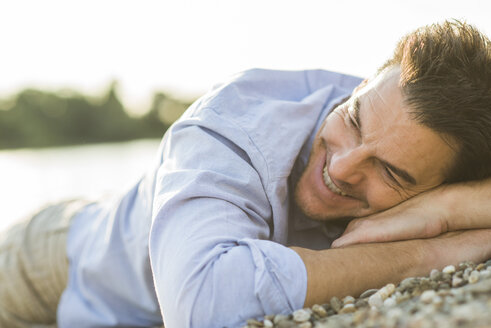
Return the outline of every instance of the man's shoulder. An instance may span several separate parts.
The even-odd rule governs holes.
[[[213,90],[221,90],[232,87],[237,91],[249,92],[266,97],[275,97],[282,98],[286,100],[299,100],[321,88],[331,85],[343,88],[352,89],[361,82],[361,78],[350,75],[337,72],[320,69],[296,70],[277,70],[256,68],[243,71],[232,76],[227,80],[215,86]]]
[[[273,102],[300,103],[313,94],[323,89],[330,88],[335,88],[343,92],[351,92],[352,89],[361,82],[360,78],[345,74],[320,69],[304,70],[275,70],[255,68],[243,71],[234,75],[227,80],[214,86],[212,90],[203,97],[199,103],[200,108],[212,107],[220,113],[233,111],[239,115],[244,109],[247,113],[251,108],[255,108],[259,104],[267,104]]]
[[[292,165],[302,146],[313,132],[321,119],[325,108],[345,97],[362,80],[357,78],[343,74],[320,70],[285,71],[261,69],[252,69],[237,74],[228,81],[218,86],[199,103],[196,109],[192,114],[196,118],[195,122],[231,141],[249,153],[249,145],[254,145],[254,149],[260,152],[260,156],[268,163],[269,171],[273,176],[285,176],[289,175]]]

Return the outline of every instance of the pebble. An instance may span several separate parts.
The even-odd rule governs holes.
[[[312,309],[313,313],[317,314],[318,316],[322,318],[327,316],[327,312],[325,308],[323,306],[316,304],[312,306]]]
[[[377,289],[369,289],[367,290],[361,294],[359,298],[367,298],[374,294],[379,290]]]
[[[433,269],[430,273],[430,279],[433,280],[438,280],[440,279],[442,274],[441,273],[439,270],[435,269]]]
[[[312,327],[312,323],[310,321],[306,321],[301,323],[297,326],[300,328],[310,328]]]
[[[343,299],[343,303],[344,305],[349,304],[354,304],[355,300],[355,298],[351,296],[347,296]]]
[[[491,275],[491,271],[486,269],[484,270],[482,270],[478,273],[480,273],[481,279],[486,279],[490,277]]]
[[[476,265],[475,264],[474,262],[470,261],[466,261],[464,262],[463,262],[458,265],[459,269],[459,270],[463,270],[467,268],[471,268],[474,269]]]
[[[383,302],[384,307],[393,307],[398,304],[397,303],[395,299],[396,298],[387,298],[386,300],[385,298],[384,304]]]
[[[387,313],[387,317],[390,319],[396,319],[400,317],[404,314],[403,310],[399,308],[391,308]]]
[[[298,324],[294,322],[290,321],[281,321],[274,327],[281,328],[297,328],[298,326]]]
[[[337,313],[334,309],[330,308],[327,310],[327,312],[328,316],[335,315]]]
[[[423,292],[420,297],[421,302],[428,304],[432,302],[434,297],[436,296],[436,292],[433,290],[427,290]]]
[[[368,300],[368,304],[373,307],[380,307],[383,305],[383,301],[384,301],[379,293],[376,293],[371,296],[370,296]]]
[[[450,282],[452,278],[452,275],[450,273],[442,272],[442,281],[445,281]]]
[[[442,305],[443,303],[443,299],[439,295],[435,295],[432,300],[432,303],[436,306],[438,307]]]
[[[393,284],[387,284],[387,285],[381,288],[378,292],[384,300],[386,299],[394,293],[395,289],[395,285]]]
[[[353,314],[353,322],[355,325],[359,325],[366,321],[367,313],[367,311],[355,311]]]
[[[280,324],[278,323],[282,321],[286,321],[290,318],[288,317],[290,316],[282,314],[278,314],[274,316],[273,322],[275,325]]]
[[[355,311],[356,311],[356,309],[355,305],[351,303],[352,304],[347,304],[341,309],[339,313],[342,314],[351,313]]]
[[[358,299],[355,303],[355,307],[359,309],[360,308],[367,307],[369,304],[367,300],[365,299]]]
[[[406,290],[411,289],[419,284],[419,279],[416,277],[409,277],[411,278],[407,278],[402,281],[399,286],[403,291]]]
[[[293,320],[296,322],[302,322],[306,321],[310,319],[311,315],[306,309],[300,309],[293,312]]]
[[[447,266],[442,271],[432,270],[427,277],[416,277],[406,278],[397,285],[389,284],[379,289],[368,289],[357,298],[346,296],[341,300],[334,296],[328,304],[318,305],[296,311],[289,315],[280,314],[266,316],[262,322],[255,319],[247,320],[247,328],[266,327],[271,328],[350,328],[398,327],[405,328],[428,328],[439,327],[458,328],[491,327],[491,259],[485,263],[475,264],[471,262],[464,262],[456,266]]]
[[[445,267],[444,268],[442,271],[443,273],[452,274],[456,271],[456,270],[454,265],[449,265]]]
[[[448,289],[450,288],[450,284],[446,283],[442,283],[441,285],[440,283],[440,289]]]
[[[330,304],[332,308],[335,312],[339,312],[343,306],[344,305],[343,302],[336,297],[332,297],[330,301]]]
[[[474,315],[475,311],[473,310],[472,306],[468,305],[465,305],[455,308],[453,314],[457,320],[462,321],[467,321],[471,320]]]
[[[473,271],[472,271],[468,279],[468,281],[470,284],[474,284],[479,281],[480,275],[479,271],[475,270]]]
[[[461,278],[457,277],[453,277],[452,282],[452,287],[459,287],[463,285],[465,281]]]

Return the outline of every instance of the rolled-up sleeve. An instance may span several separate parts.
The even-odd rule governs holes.
[[[246,319],[274,313],[285,313],[302,307],[305,297],[307,282],[305,266],[297,253],[286,247],[270,240],[273,230],[271,206],[265,190],[267,182],[253,163],[260,157],[246,134],[229,122],[219,122],[224,131],[235,131],[232,138],[225,132],[215,131],[199,120],[187,119],[174,126],[164,140],[163,162],[157,176],[153,209],[153,220],[150,237],[150,256],[156,291],[166,327],[235,327],[244,324]]]

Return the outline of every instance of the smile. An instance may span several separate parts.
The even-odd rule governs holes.
[[[345,196],[347,196],[347,194],[345,193],[336,186],[331,179],[328,173],[327,166],[324,166],[323,171],[323,176],[324,184],[334,193],[338,195]]]

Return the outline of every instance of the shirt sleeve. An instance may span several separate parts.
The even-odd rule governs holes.
[[[243,131],[229,122],[215,122],[208,126],[199,120],[188,119],[172,127],[164,141],[164,160],[157,176],[152,227],[150,235],[150,257],[158,299],[164,319],[165,327],[235,327],[245,324],[246,319],[276,313],[287,313],[303,306],[307,286],[306,269],[299,255],[289,248],[269,240],[273,232],[271,208],[265,190],[265,182],[252,163],[254,156],[261,156],[252,150],[254,146]],[[233,139],[212,129],[214,124],[227,127],[228,131],[235,131]],[[246,144],[241,148],[238,144]]]

